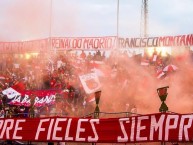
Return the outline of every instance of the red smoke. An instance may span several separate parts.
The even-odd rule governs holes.
[[[6,18],[3,22],[1,27],[3,27],[7,29],[2,29],[2,34],[3,38],[1,38],[1,41],[15,41],[30,40],[48,37],[49,36],[50,20],[50,5],[51,4],[46,1],[42,1],[34,0],[33,1],[29,0],[30,1],[23,0],[18,1],[4,2],[5,4],[4,5],[6,9],[1,9],[4,13],[4,17]]]
[[[166,100],[166,103],[170,111],[178,113],[188,113],[193,111],[192,99],[193,97],[193,88],[192,90],[193,82],[193,73],[192,62],[190,62],[189,57],[185,54],[180,54],[183,55],[183,61],[175,59],[173,59],[172,63],[178,65],[179,69],[162,80],[156,79],[154,72],[154,66],[144,67],[141,66],[131,59],[132,60],[125,60],[120,56],[116,56],[118,64],[119,68],[118,69],[118,76],[115,80],[111,79],[107,81],[103,82],[104,83],[102,93],[100,105],[101,107],[101,111],[106,112],[125,112],[128,103],[130,108],[136,105],[139,114],[155,113],[159,112],[159,108],[161,104],[161,102],[157,93],[157,88],[163,87],[165,86],[169,86],[168,91],[168,96]],[[122,84],[121,78],[127,78],[127,84],[125,87],[123,82]]]

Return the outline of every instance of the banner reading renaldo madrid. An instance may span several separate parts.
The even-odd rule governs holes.
[[[102,119],[80,118],[53,117],[47,118],[28,118],[0,119],[0,140],[17,140],[40,141],[53,141],[76,142],[86,142],[119,143],[126,143],[147,142],[170,141],[192,141],[193,133],[193,114],[164,114],[158,113],[160,114],[154,114],[138,116],[132,116],[128,118],[114,118]]]
[[[130,48],[157,47],[186,47],[193,46],[193,34],[187,34],[189,35],[168,36],[151,37],[139,38],[129,38],[113,36],[95,37],[54,37],[36,40],[27,41],[11,42],[0,42],[0,52],[5,53],[17,53],[36,52],[40,52],[40,51],[44,52],[52,50],[80,50],[78,49],[85,50],[94,50],[99,49],[104,50],[108,49],[108,50],[120,48]]]

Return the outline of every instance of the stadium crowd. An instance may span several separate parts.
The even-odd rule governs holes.
[[[84,88],[83,88],[79,79],[79,75],[86,74],[100,69],[100,73],[97,71],[101,83],[108,82],[106,85],[121,94],[126,88],[129,79],[133,79],[126,68],[126,64],[131,61],[134,65],[138,65],[144,69],[148,70],[151,75],[157,79],[164,79],[168,75],[175,71],[175,69],[171,68],[166,71],[162,71],[166,66],[172,63],[175,58],[168,54],[164,57],[155,50],[152,56],[148,56],[146,53],[142,56],[141,54],[133,54],[130,58],[127,51],[112,51],[108,58],[105,53],[98,50],[93,54],[83,51],[80,54],[67,52],[63,53],[60,52],[56,54],[39,53],[38,55],[27,58],[19,54],[17,55],[9,54],[3,55],[0,59],[0,103],[1,117],[35,117],[59,115],[76,116],[82,116],[91,112],[94,110],[95,105],[86,101],[90,94],[86,94]],[[61,93],[56,94],[56,100],[54,104],[37,107],[33,105],[34,101],[33,99],[30,106],[16,105],[10,105],[7,96],[2,93],[2,91],[17,84],[18,83],[22,84],[19,89],[32,90],[61,90]],[[192,51],[188,55],[192,56]],[[127,105],[127,111],[129,110]]]

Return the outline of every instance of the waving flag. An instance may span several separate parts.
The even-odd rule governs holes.
[[[4,90],[1,92],[5,95],[7,95],[8,99],[11,99],[17,96],[21,95],[19,92],[12,88],[8,88]]]
[[[101,86],[100,82],[97,75],[95,74],[97,73],[89,73],[91,74],[87,74],[79,76],[81,83],[86,93],[89,94],[93,93],[99,90],[100,90]]]
[[[163,71],[168,72],[172,72],[177,70],[179,68],[177,66],[170,64],[171,65],[167,65],[163,70]]]
[[[25,90],[25,86],[23,82],[16,82],[12,87],[13,89],[21,93],[21,92]]]
[[[158,80],[159,79],[166,74],[162,71],[158,71],[160,72],[157,72],[156,77],[157,75]]]

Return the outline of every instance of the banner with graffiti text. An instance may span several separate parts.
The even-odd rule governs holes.
[[[0,140],[40,141],[46,141],[69,142],[80,142],[111,143],[129,143],[152,142],[159,142],[163,141],[170,142],[188,142],[192,141],[193,133],[193,114],[177,114],[160,113],[156,114],[152,114],[137,116],[133,116],[125,118],[107,118],[103,119],[81,118],[55,117],[33,118],[0,118]]]
[[[118,48],[136,48],[153,47],[184,47],[193,46],[193,34],[190,34],[188,35],[169,36],[154,37],[140,38],[123,38],[119,37],[118,42]]]
[[[30,107],[32,100],[34,100],[33,105],[37,107],[40,107],[46,105],[50,105],[55,103],[56,95],[57,94],[61,94],[64,92],[61,90],[24,90],[19,92],[12,88],[8,88],[4,90],[3,89],[2,93],[7,96],[8,101],[7,103],[11,105],[24,106]]]
[[[11,42],[0,42],[0,52],[5,53],[18,53],[39,52],[46,52],[54,50],[98,50],[96,49],[104,50],[108,50],[126,48],[135,48],[156,47],[186,47],[193,46],[193,34],[189,34],[187,35],[170,36],[148,37],[143,38],[141,37],[134,37],[136,38],[131,37],[127,38],[128,37],[107,36],[101,37],[54,37],[36,40],[23,41]]]
[[[26,41],[10,42],[0,42],[0,52],[3,53],[19,53],[36,52],[45,52],[50,50],[50,43],[49,38],[45,38],[47,39],[42,39]]]
[[[74,49],[91,50],[96,49],[112,49],[116,48],[116,44],[117,38],[116,36],[108,36],[106,37],[68,37],[53,37],[51,41],[52,41],[52,48],[54,49],[58,49],[62,50],[71,49],[73,50]]]

